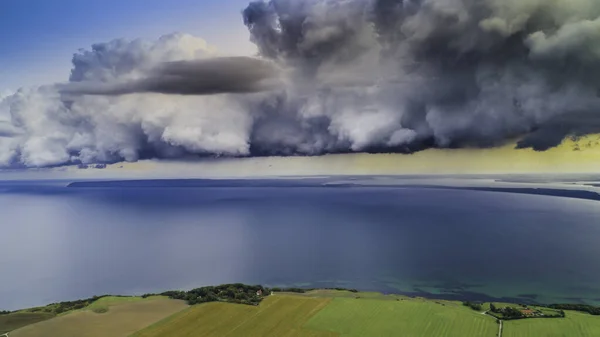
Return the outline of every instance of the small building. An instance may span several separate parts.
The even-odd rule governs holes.
[[[526,308],[528,309],[522,309],[521,312],[524,316],[530,317],[535,315],[535,313],[532,309]]]
[[[262,294],[263,294],[261,289],[259,289],[256,293],[257,296],[262,296]]]

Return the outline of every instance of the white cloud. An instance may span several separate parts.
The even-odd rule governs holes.
[[[539,134],[520,145],[544,149],[570,134],[600,132],[599,61],[600,57],[600,2],[592,0],[484,0],[428,0],[398,3],[380,0],[310,1],[274,0],[270,3],[253,2],[244,13],[245,22],[262,57],[282,68],[285,80],[257,89],[269,91],[237,90],[245,94],[224,94],[200,96],[162,95],[146,87],[132,92],[148,92],[121,96],[80,96],[67,94],[54,85],[24,89],[0,99],[0,165],[33,167],[77,163],[133,161],[143,158],[175,158],[197,155],[296,155],[356,151],[412,151],[430,147],[493,146],[538,129]],[[200,60],[220,56],[219,52],[205,41],[187,34],[170,34],[153,41],[120,39],[96,45],[74,56],[70,85],[138,83],[168,62]],[[187,76],[219,77],[221,73],[200,73]],[[154,76],[152,80],[164,85],[167,79]],[[236,76],[244,72],[232,69]]]

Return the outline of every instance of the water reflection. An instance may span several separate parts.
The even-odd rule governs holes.
[[[133,294],[232,282],[260,283],[270,285],[341,286],[451,298],[510,297],[525,301],[555,302],[566,301],[598,301],[600,270],[595,263],[600,256],[600,246],[595,243],[600,235],[600,212],[596,202],[550,197],[474,191],[367,188],[332,189],[322,188],[219,188],[69,189],[53,187],[42,192],[0,194],[1,230],[0,243],[4,253],[0,255],[2,278],[0,290],[0,309],[13,309],[106,293]]]

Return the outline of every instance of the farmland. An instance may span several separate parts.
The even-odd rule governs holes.
[[[216,302],[194,306],[147,328],[133,335],[132,337],[149,337],[168,336],[177,337],[188,336],[219,337],[226,336],[230,337],[277,336],[320,337],[336,336],[338,334],[321,331],[313,331],[302,327],[310,317],[328,304],[332,299],[320,298],[314,298],[299,296],[277,295],[266,298],[259,306],[255,306]]]
[[[0,315],[0,335],[27,325],[33,324],[42,321],[47,320],[54,317],[56,315],[49,313],[38,313],[18,312],[4,315]]]
[[[85,308],[84,310],[90,310],[97,313],[103,313],[109,311],[111,307],[122,304],[135,302],[142,301],[146,301],[154,299],[166,299],[166,297],[156,296],[150,297],[146,299],[139,297],[131,296],[133,297],[117,296],[106,296],[94,302]]]
[[[278,293],[263,300],[259,306],[253,306],[216,302],[193,306],[136,333],[131,337],[192,336],[284,336],[308,337],[337,336],[342,337],[375,336],[443,336],[447,337],[460,336],[497,337],[498,327],[496,319],[473,310],[459,302],[410,298],[398,295],[385,295],[377,293],[355,293],[346,291],[316,290],[301,294],[289,293]],[[566,318],[535,318],[504,322],[503,337],[538,336],[600,336],[600,317],[569,311]],[[518,306],[514,304],[502,303],[506,305]]]
[[[335,332],[345,337],[364,336],[392,336],[400,334],[407,336],[494,336],[498,330],[498,326],[494,319],[453,302],[437,302],[425,300],[406,300],[390,301],[367,299],[335,298],[330,304],[309,320],[305,327],[317,330]]]
[[[62,315],[42,322],[26,326],[10,333],[10,337],[34,337],[43,336],[80,337],[104,337],[108,336],[115,337],[125,337],[149,325],[186,308],[186,304],[182,301],[160,298],[143,299],[135,298],[108,298],[100,300],[92,307]]]
[[[322,289],[302,291],[291,288],[273,295],[258,295],[243,303],[229,303],[224,294],[231,290],[226,284],[221,291],[214,293],[216,300],[207,302],[210,293],[192,300],[202,302],[191,306],[180,300],[170,299],[164,296],[135,297],[109,296],[98,298],[83,308],[61,313],[23,311],[0,316],[0,327],[6,331],[24,326],[10,333],[10,337],[32,337],[50,335],[69,337],[120,337],[160,337],[164,336],[183,337],[205,336],[250,337],[258,336],[317,337],[398,336],[448,337],[461,336],[496,337],[500,329],[495,317],[483,313],[490,309],[490,303],[484,303],[476,310],[458,301],[436,300],[351,290]],[[503,321],[502,337],[541,336],[600,336],[600,316],[594,316],[587,313],[566,310],[566,317],[548,318],[538,317]],[[554,316],[559,310],[529,305],[529,309],[538,310],[548,316]],[[526,307],[515,304],[494,302],[497,308],[511,307],[518,311]],[[172,292],[175,296],[186,297],[190,293],[201,293],[197,290],[186,293]],[[245,286],[235,287],[241,293]],[[55,304],[47,307],[52,308],[62,306]],[[232,301],[238,300],[234,295]]]
[[[589,314],[572,311],[566,311],[566,318],[554,319],[530,319],[510,321],[504,322],[504,326],[503,337],[521,337],[538,336],[561,337],[585,337],[600,336],[600,316],[593,316]]]

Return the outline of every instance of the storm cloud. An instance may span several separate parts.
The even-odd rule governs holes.
[[[39,166],[208,155],[244,156],[261,155],[312,155],[363,151],[409,153],[427,148],[490,147],[520,139],[517,147],[544,150],[557,145],[566,137],[600,132],[600,2],[589,0],[276,0],[251,2],[241,15],[260,54],[253,58],[223,58],[203,40],[184,34],[171,34],[154,41],[115,40],[75,54],[69,83],[22,89],[0,101],[0,166]]]
[[[248,93],[272,90],[277,87],[277,69],[269,62],[255,58],[245,57],[223,57],[200,60],[166,62],[158,65],[140,79],[121,82],[97,82],[93,81],[79,82],[73,82],[57,86],[60,93],[75,95],[121,95],[137,93],[155,93],[189,95],[203,95],[229,93]]]

